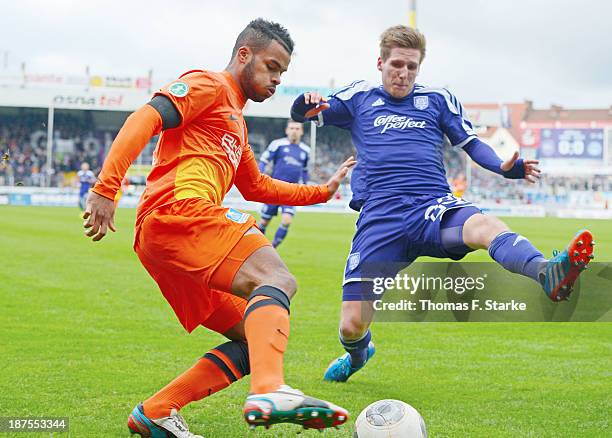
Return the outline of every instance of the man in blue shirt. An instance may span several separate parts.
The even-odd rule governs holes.
[[[272,178],[292,183],[308,184],[308,172],[307,167],[310,154],[310,147],[300,141],[303,135],[303,124],[289,119],[286,128],[286,137],[272,141],[260,157],[259,166],[260,170],[263,174],[268,164],[272,163]],[[272,244],[275,248],[283,241],[287,234],[296,210],[294,206],[282,206],[265,204],[262,209],[259,227],[264,234],[268,225],[272,218],[277,215],[279,207],[282,213],[281,222],[277,230]]]
[[[95,174],[91,171],[88,163],[84,161],[81,165],[81,169],[77,173],[77,177],[79,181],[79,206],[83,211],[85,208],[86,202],[89,190],[95,184],[96,180]]]
[[[458,260],[475,249],[487,249],[491,257],[507,270],[529,277],[541,284],[547,296],[554,301],[566,300],[577,277],[593,256],[593,237],[586,229],[577,233],[565,251],[548,261],[525,237],[513,232],[499,219],[483,214],[474,204],[452,195],[445,175],[442,146],[446,135],[453,147],[461,148],[479,165],[506,178],[536,182],[540,174],[537,161],[520,159],[518,152],[506,161],[501,160],[491,147],[479,140],[456,97],[444,88],[433,88],[415,83],[426,49],[425,36],[413,29],[402,25],[389,28],[382,34],[377,65],[382,77],[381,87],[358,80],[324,100],[318,93],[306,93],[295,100],[291,113],[294,120],[317,120],[320,125],[332,125],[349,130],[359,157],[351,179],[353,197],[349,206],[361,211],[344,275],[340,340],[347,353],[331,363],[323,376],[327,380],[344,382],[364,365],[375,352],[369,328],[373,313],[371,302],[377,297],[373,293],[373,277],[395,277],[399,266],[407,266],[421,255]]]

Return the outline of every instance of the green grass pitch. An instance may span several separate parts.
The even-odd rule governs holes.
[[[346,384],[322,383],[322,372],[330,361],[342,352],[336,338],[341,299],[340,284],[356,216],[299,213],[279,253],[298,279],[299,291],[293,303],[291,335],[286,361],[286,381],[295,387],[350,409],[352,421],[367,404],[382,398],[397,398],[408,402],[422,413],[432,437],[603,437],[612,435],[611,323],[379,323],[372,328],[379,351],[371,363]],[[69,416],[71,437],[127,437],[126,419],[132,407],[192,365],[205,352],[222,341],[221,336],[199,329],[187,336],[132,250],[134,210],[119,210],[117,220],[119,231],[96,244],[83,237],[78,209],[0,206],[0,279],[1,329],[0,416]],[[293,437],[301,428],[289,425],[249,433],[240,412],[248,387],[248,378],[213,396],[184,408],[183,413],[192,430],[208,438],[239,437]],[[586,226],[595,233],[597,261],[612,261],[612,221],[506,218],[508,225],[531,239],[545,254],[564,246],[576,230]],[[351,437],[353,421],[338,430],[325,431],[324,437]],[[469,256],[472,261],[489,260],[484,250]],[[304,431],[301,436],[320,436],[316,431]],[[269,226],[269,235],[275,232],[278,219]],[[19,437],[44,435],[20,433]]]

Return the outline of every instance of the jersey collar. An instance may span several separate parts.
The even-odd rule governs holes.
[[[385,90],[383,85],[379,85],[381,86],[379,88],[386,98],[387,98],[391,101],[400,103],[405,101],[410,98],[414,94],[416,87],[416,81],[409,94],[402,98],[396,98],[389,93]]]
[[[222,73],[222,74],[226,79],[228,83],[238,98],[241,107],[245,106],[247,100],[239,86],[234,79],[230,73],[226,70],[225,69]]]

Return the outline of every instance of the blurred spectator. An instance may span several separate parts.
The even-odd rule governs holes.
[[[0,185],[11,185],[41,186],[50,178],[52,186],[58,187],[70,184],[82,162],[89,162],[94,173],[98,174],[104,158],[118,130],[99,129],[95,126],[91,112],[56,111],[54,123],[53,174],[47,175],[46,161],[47,111],[27,110],[17,114],[0,114],[0,154],[4,157],[0,163]],[[473,202],[480,203],[576,205],[587,207],[607,208],[612,200],[612,175],[581,176],[552,176],[544,174],[539,182],[533,186],[524,181],[508,180],[472,164],[468,174],[466,167],[466,155],[461,149],[453,148],[446,142],[442,147],[449,185],[458,196],[465,192],[463,196]],[[348,131],[333,127],[317,130],[316,158],[310,174],[312,183],[324,183],[348,156],[356,154]],[[247,117],[250,144],[257,158],[269,143],[285,128],[286,119]],[[150,166],[155,143],[154,138],[139,159],[140,163]],[[303,142],[310,144],[310,126],[306,124]],[[132,176],[131,183],[143,184],[145,179]],[[348,186],[344,186],[342,196],[350,196]]]

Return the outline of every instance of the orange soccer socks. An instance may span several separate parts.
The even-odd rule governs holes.
[[[197,363],[175,379],[143,403],[144,414],[151,419],[169,416],[172,409],[179,410],[187,404],[204,398],[228,386],[249,373],[249,365],[248,350],[245,342],[231,341],[214,348],[203,356]]]
[[[284,384],[283,359],[289,337],[289,299],[285,293],[279,289],[271,286],[262,286],[252,292],[244,316],[244,323],[249,353],[251,370],[251,393],[258,394],[276,391],[280,385]]]
[[[233,341],[221,345],[210,351],[193,366],[175,379],[143,403],[144,414],[150,418],[159,418],[171,415],[172,409],[179,410],[187,404],[204,398],[228,386],[251,372],[251,392],[256,394],[276,391],[284,383],[283,358],[287,346],[289,331],[289,300],[286,294],[273,286],[262,286],[251,293],[244,317],[245,332],[248,345],[243,342]]]

